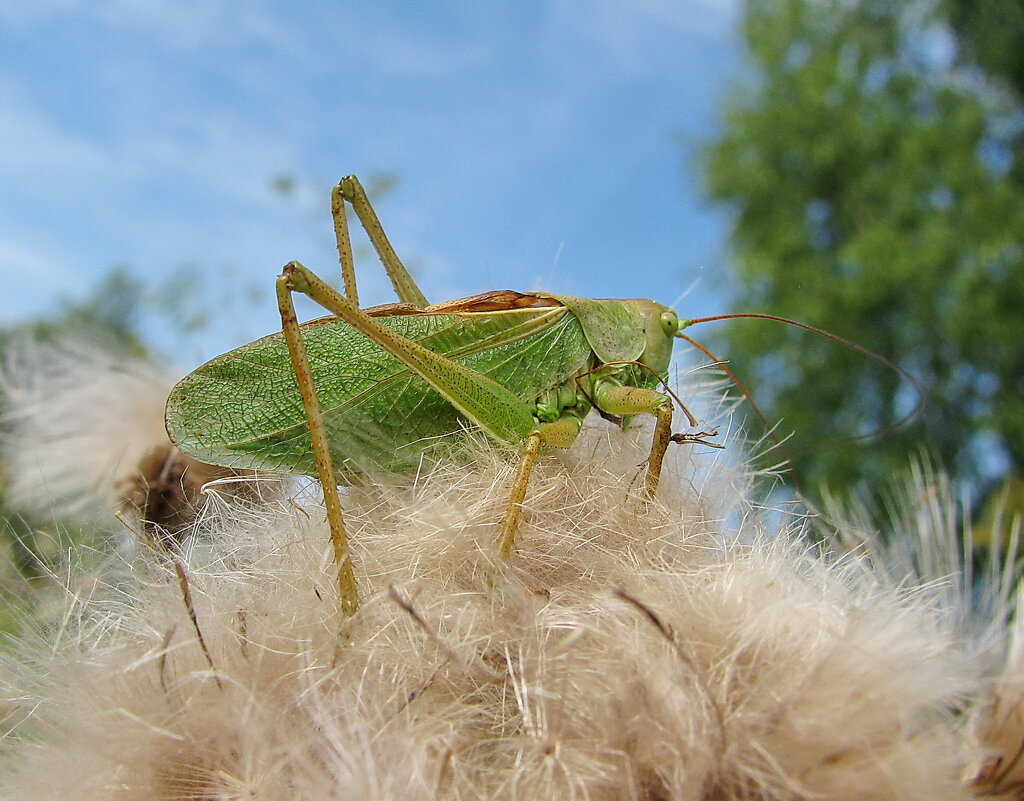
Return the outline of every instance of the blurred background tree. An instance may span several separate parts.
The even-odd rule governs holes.
[[[824,327],[903,365],[924,382],[928,405],[909,425],[888,429],[915,406],[914,393],[896,374],[826,340],[780,325],[739,321],[730,324],[719,340],[735,371],[749,378],[769,416],[798,435],[788,448],[805,490],[827,483],[831,490],[884,486],[890,473],[905,468],[907,453],[922,445],[978,498],[1020,472],[1024,458],[1024,28],[1024,6],[1017,0],[948,0],[944,3],[874,0],[747,0],[742,24],[753,75],[730,98],[723,133],[704,153],[708,195],[736,212],[730,242],[737,311],[771,312]],[[802,446],[878,430],[883,433],[865,446],[840,443],[801,459]]]
[[[992,79],[1004,81],[1006,87],[1015,93],[1018,101],[1024,100],[1024,4],[1010,0],[947,0],[940,8],[957,37],[960,63],[976,65]],[[1019,149],[1020,143],[1019,137],[1015,142]]]

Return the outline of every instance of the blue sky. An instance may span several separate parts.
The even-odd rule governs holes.
[[[161,0],[1,0],[0,19],[0,273],[10,280],[0,298],[0,324],[53,309],[56,297],[83,294],[114,264],[128,264],[153,284],[186,267],[204,271],[203,291],[221,311],[203,339],[176,356],[182,368],[277,327],[271,286],[283,263],[296,258],[326,276],[337,273],[328,209],[328,187],[343,174],[393,175],[398,182],[377,207],[397,252],[411,264],[428,298],[436,301],[495,288],[538,289],[592,297],[648,297],[673,304],[688,317],[721,311],[727,216],[703,203],[694,153],[716,130],[724,91],[741,73],[737,0],[556,0],[552,2],[328,3]],[[375,260],[360,261],[363,303],[392,300]],[[296,192],[283,198],[271,185],[281,174],[295,179]]]

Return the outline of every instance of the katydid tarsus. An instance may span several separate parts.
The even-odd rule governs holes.
[[[283,330],[210,361],[183,379],[168,397],[167,432],[181,450],[202,461],[223,466],[316,476],[321,483],[337,566],[341,606],[347,615],[357,611],[358,595],[337,485],[382,472],[414,471],[424,451],[473,424],[499,442],[521,446],[521,456],[496,548],[502,559],[511,556],[531,472],[541,446],[570,447],[590,409],[621,424],[636,414],[653,414],[657,420],[646,466],[645,492],[655,494],[669,442],[702,440],[708,433],[672,434],[673,399],[666,382],[675,337],[694,320],[681,320],[673,309],[649,300],[591,300],[537,292],[495,291],[430,305],[391,246],[357,178],[348,175],[332,192],[332,209],[345,294],[341,294],[297,262],[288,263],[276,283]],[[394,286],[399,303],[360,309],[345,204],[351,204]],[[292,300],[294,291],[307,295],[332,315],[299,325]],[[691,426],[698,423],[680,402]]]

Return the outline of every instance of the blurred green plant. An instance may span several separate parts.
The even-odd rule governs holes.
[[[908,426],[891,427],[915,405],[914,393],[894,374],[853,353],[792,328],[734,321],[717,342],[735,370],[750,379],[770,418],[784,421],[779,433],[798,432],[788,447],[805,490],[824,483],[841,494],[857,485],[879,488],[907,463],[908,454],[923,446],[977,496],[1024,466],[1024,164],[1024,106],[1005,82],[1019,82],[1024,41],[1019,2],[933,3],[886,0],[747,0],[742,25],[752,69],[748,80],[731,94],[722,135],[704,153],[708,196],[735,211],[731,248],[735,285],[734,309],[785,315],[829,329],[887,357],[919,376],[926,387],[928,405]],[[1015,14],[1016,27],[1001,27],[994,15],[985,26],[1014,39],[996,52],[986,50],[974,12]],[[881,433],[861,447],[838,440],[876,431]],[[813,458],[799,455],[813,444]]]
[[[66,336],[87,337],[106,347],[139,355],[146,352],[138,330],[138,317],[145,291],[144,283],[125,266],[117,266],[108,271],[83,299],[60,298],[57,302],[55,310],[51,313],[0,328],[0,349],[5,349],[12,340],[29,336],[43,341],[54,341]]]
[[[0,364],[5,363],[7,350],[26,338],[37,342],[86,341],[112,354],[138,358],[151,354],[143,329],[145,319],[158,318],[183,336],[201,330],[206,323],[199,272],[188,268],[179,269],[170,279],[150,285],[125,265],[110,268],[82,298],[59,298],[52,313],[0,328]],[[109,551],[110,530],[98,531],[70,519],[63,519],[58,508],[44,519],[30,519],[4,503],[7,469],[0,461],[0,557],[0,633],[16,631],[27,614],[47,596],[45,588],[55,586],[50,577],[58,573],[70,547],[75,546],[80,558],[93,553],[97,567]],[[0,391],[0,437],[9,423],[4,419],[4,396]]]

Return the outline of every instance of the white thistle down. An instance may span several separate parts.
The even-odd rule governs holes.
[[[5,347],[0,383],[4,404],[4,425],[2,452],[7,472],[6,501],[12,508],[33,518],[47,520],[56,515],[61,522],[86,523],[114,529],[113,511],[119,506],[118,488],[133,480],[140,461],[149,451],[167,441],[163,420],[163,404],[174,378],[170,372],[143,360],[114,355],[91,345],[68,341],[45,345],[28,338]]]
[[[149,536],[174,537],[190,524],[207,500],[200,488],[219,479],[235,479],[241,472],[195,462],[170,444],[164,426],[163,405],[174,379],[169,371],[142,359],[116,356],[96,347],[67,340],[45,344],[27,338],[8,346],[0,376],[4,425],[0,448],[6,476],[6,505],[37,524],[90,526],[103,531],[121,531],[114,512],[123,511],[143,520]],[[252,501],[277,489],[274,481],[222,481],[221,493]]]
[[[551,453],[537,465],[515,554],[507,566],[495,563],[495,539],[511,482],[511,462],[486,442],[471,446],[469,463],[444,463],[416,476],[349,489],[343,498],[362,600],[359,615],[346,623],[340,614],[322,506],[281,501],[249,509],[225,505],[209,515],[181,558],[199,627],[192,626],[174,565],[148,549],[140,549],[115,584],[90,598],[70,597],[59,633],[13,652],[2,675],[22,717],[3,753],[0,799],[97,799],[634,799],[653,801],[713,799],[964,799],[972,796],[963,774],[975,758],[960,710],[979,692],[980,666],[937,588],[896,581],[867,556],[828,557],[757,512],[746,472],[695,445],[673,449],[656,504],[639,498],[644,437],[592,427],[570,453]]]

